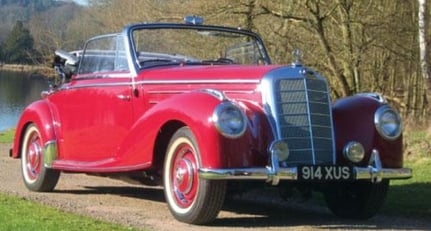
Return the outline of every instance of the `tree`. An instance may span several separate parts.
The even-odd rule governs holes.
[[[15,25],[10,33],[7,38],[4,47],[4,51],[5,61],[8,63],[31,63],[31,55],[33,51],[33,39],[28,29],[25,28],[22,21],[17,21]]]
[[[429,103],[429,99],[431,92],[431,80],[429,67],[428,63],[427,48],[426,33],[427,35],[426,19],[425,14],[426,16],[426,0],[418,0],[419,5],[418,14],[418,21],[419,35],[418,35],[420,55],[420,64],[421,68],[422,76],[425,80],[425,87],[424,98],[426,99],[426,103]]]
[[[31,33],[34,39],[34,49],[38,51],[42,55],[44,60],[49,62],[51,61],[53,52],[57,49],[62,49],[69,50],[78,48],[75,45],[73,40],[68,37],[70,22],[75,16],[79,8],[78,6],[72,3],[64,3],[54,8],[51,8],[43,12],[33,15],[28,26]]]

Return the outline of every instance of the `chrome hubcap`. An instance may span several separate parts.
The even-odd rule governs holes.
[[[186,144],[178,147],[171,174],[172,192],[177,202],[178,206],[185,208],[189,207],[193,202],[195,198],[197,192],[198,180],[196,160],[194,155],[193,150],[189,145]]]
[[[185,159],[181,159],[183,160],[180,160],[175,171],[175,177],[174,184],[177,191],[182,194],[186,194],[189,193],[192,187],[194,174],[193,172],[193,168],[192,164],[189,160]]]
[[[39,173],[41,165],[41,160],[42,150],[38,142],[38,139],[34,139],[30,144],[27,151],[26,156],[27,163],[26,164],[27,171],[30,178],[35,179],[36,179]]]

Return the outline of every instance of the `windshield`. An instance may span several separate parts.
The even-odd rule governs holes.
[[[148,29],[144,29],[134,30],[132,34],[136,54],[141,68],[149,67],[157,65],[162,65],[179,63],[186,64],[209,64],[213,65],[234,64],[264,64],[264,58],[262,50],[262,46],[257,39],[249,34],[229,31],[189,28],[166,28]]]

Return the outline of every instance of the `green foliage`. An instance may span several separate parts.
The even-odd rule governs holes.
[[[15,130],[6,130],[8,131],[4,131],[0,132],[0,143],[9,143],[13,142],[13,138],[15,133]]]
[[[41,205],[22,199],[10,196],[0,194],[0,220],[0,230],[51,230],[55,231],[60,230],[74,230],[78,231],[83,230],[111,230],[115,231],[130,230],[137,230],[135,229],[112,224],[60,211],[50,207]]]
[[[415,160],[423,158],[431,158],[431,129],[426,130],[422,129],[416,129],[418,130],[404,132],[404,139],[405,143],[404,151],[406,158],[404,158],[408,161]]]
[[[15,25],[10,34],[9,34],[4,46],[4,58],[7,63],[30,63],[31,59],[30,54],[34,52],[33,47],[34,42],[29,30],[25,28],[22,21],[17,21]]]

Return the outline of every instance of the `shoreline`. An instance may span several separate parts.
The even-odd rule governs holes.
[[[36,65],[18,64],[0,64],[0,71],[11,71],[24,72],[28,72],[32,74],[30,75],[40,75],[47,78],[50,78],[54,76],[54,73],[53,68],[45,66],[46,65]]]

